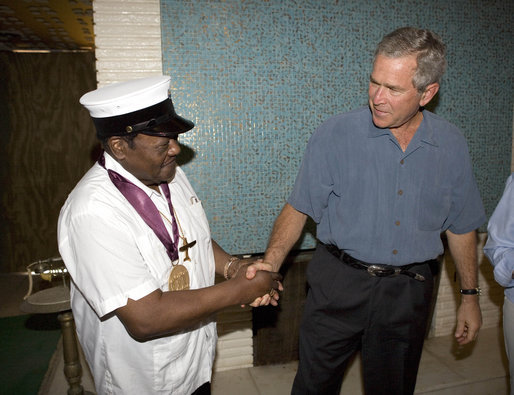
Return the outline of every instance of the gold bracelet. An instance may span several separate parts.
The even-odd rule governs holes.
[[[224,267],[224,278],[227,280],[229,280],[228,273],[228,271],[233,262],[237,261],[240,259],[237,257],[232,256],[226,263]]]

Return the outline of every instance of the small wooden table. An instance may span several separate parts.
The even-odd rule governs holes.
[[[64,280],[62,285],[55,286],[32,293],[32,278],[29,276],[29,292],[25,297],[20,306],[21,311],[31,314],[40,314],[61,313],[57,316],[61,326],[63,344],[64,366],[64,373],[69,385],[68,391],[68,395],[77,395],[87,394],[81,385],[82,369],[80,362],[74,320],[70,304],[70,291]],[[34,275],[31,269],[32,264],[28,266],[30,276]],[[38,261],[39,264],[43,261]]]

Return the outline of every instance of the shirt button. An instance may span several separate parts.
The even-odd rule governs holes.
[[[403,195],[403,190],[399,189],[401,190],[398,190],[398,195],[401,195],[399,196]]]
[[[398,221],[395,221],[395,225],[398,226],[400,225],[400,221],[396,220]]]
[[[398,252],[395,248],[392,252],[394,255],[398,254]]]

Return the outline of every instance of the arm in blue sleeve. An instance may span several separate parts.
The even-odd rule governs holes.
[[[514,281],[513,277],[514,269],[514,172],[507,180],[505,189],[502,197],[488,223],[488,239],[484,248],[484,252],[494,266],[494,275],[497,282],[504,287],[514,287]]]

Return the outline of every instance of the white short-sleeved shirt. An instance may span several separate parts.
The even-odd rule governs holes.
[[[85,175],[71,193],[61,211],[58,224],[58,236],[59,250],[72,279],[71,302],[79,339],[94,377],[98,394],[189,394],[204,383],[210,381],[217,337],[215,321],[209,320],[190,330],[178,334],[144,342],[134,341],[113,311],[126,305],[128,298],[137,300],[158,289],[168,291],[168,281],[172,266],[163,244],[113,184],[104,168],[97,163]],[[204,288],[214,284],[215,268],[209,226],[201,203],[181,169],[177,168],[175,179],[169,184],[173,206],[184,234],[190,242],[196,239],[196,245],[188,250],[192,262],[183,262],[185,253],[180,253],[180,261],[188,268],[191,289]],[[142,184],[105,152],[105,167],[117,172],[145,191],[163,214],[172,219],[165,197]]]

